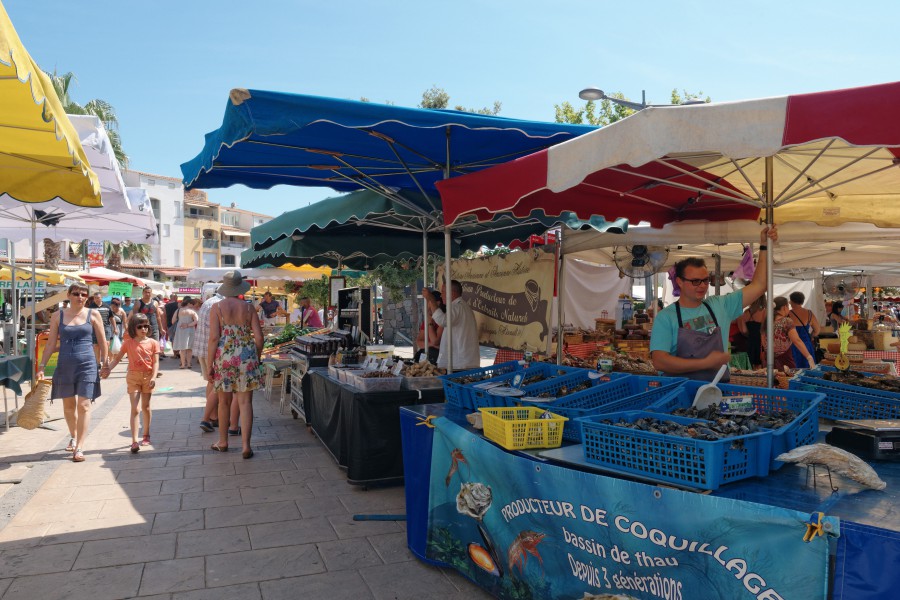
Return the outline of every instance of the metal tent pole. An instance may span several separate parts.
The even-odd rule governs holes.
[[[445,262],[444,286],[445,298],[444,298],[447,308],[445,331],[443,335],[447,335],[447,351],[448,355],[447,370],[449,374],[453,371],[453,350],[452,321],[451,317],[453,300],[452,301],[451,269],[450,264],[452,253],[450,225],[444,222],[444,240]],[[446,134],[446,160],[444,172],[444,179],[450,178],[450,145],[451,129],[448,125],[445,130]]]
[[[15,242],[9,242],[9,251],[11,274],[11,291],[10,296],[13,308],[12,311],[12,326],[8,329],[12,332],[11,340],[6,340],[6,349],[7,354],[14,356],[18,355],[18,342],[19,312],[17,288],[16,284],[17,280],[17,274],[15,254]]]
[[[770,244],[767,243],[768,249],[766,253],[766,284],[767,310],[766,314],[767,336],[766,360],[767,366],[767,384],[770,389],[774,386],[774,303],[773,288],[774,282],[773,273],[774,259],[774,243]],[[771,227],[774,223],[774,181],[774,158],[768,155],[765,159],[765,221],[767,226]]]
[[[721,256],[718,252],[713,255],[715,262],[715,295],[718,296],[721,294],[720,285],[721,263]]]
[[[444,284],[444,290],[446,295],[445,302],[447,307],[444,333],[447,337],[447,346],[448,357],[447,370],[449,374],[453,371],[453,323],[451,318],[453,301],[452,294],[450,261],[451,253],[451,236],[449,228],[445,227],[444,232],[444,249],[445,253]]]
[[[31,356],[34,360],[38,360],[38,357],[34,357],[33,353],[35,348],[36,324],[36,250],[36,224],[37,226],[36,216],[32,210],[32,217],[31,222],[32,234],[31,271],[32,269],[31,286],[31,323],[27,330],[27,356]]]
[[[427,301],[423,293],[423,313],[424,345],[424,349],[426,360],[427,360],[429,345],[429,325]],[[423,289],[427,287],[427,260],[428,254],[427,233],[423,224],[423,229],[422,233],[423,237]]]
[[[565,258],[562,252],[562,229],[560,229],[557,238],[558,271],[557,280],[557,364],[561,366],[563,359],[564,329],[563,324],[565,315],[563,301],[564,279],[564,270]]]

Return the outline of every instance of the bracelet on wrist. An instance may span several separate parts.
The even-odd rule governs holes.
[[[760,244],[759,246],[759,250],[761,251],[763,250],[767,250],[767,245],[765,244]]]

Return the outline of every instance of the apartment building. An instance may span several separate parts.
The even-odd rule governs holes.
[[[137,171],[129,170],[122,173],[125,184],[130,187],[139,187],[146,190],[151,200],[152,209],[157,222],[158,236],[158,244],[152,245],[152,265],[164,268],[180,269],[185,263],[185,248],[184,241],[185,235],[184,210],[185,194],[183,185],[180,179]]]
[[[220,256],[220,267],[240,267],[240,253],[250,247],[250,229],[271,220],[271,216],[238,208],[234,202],[229,207],[221,206],[220,211],[221,233]]]

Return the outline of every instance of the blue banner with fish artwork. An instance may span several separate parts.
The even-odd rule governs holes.
[[[758,504],[654,486],[579,471],[511,454],[443,417],[432,421],[435,426],[430,477],[427,558],[453,567],[499,598],[514,600],[576,600],[681,599],[764,600],[826,598],[827,585],[828,540],[821,536],[804,543],[810,514]],[[829,518],[831,529],[837,533],[838,522]]]

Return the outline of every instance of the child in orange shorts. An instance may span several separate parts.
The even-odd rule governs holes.
[[[130,420],[132,437],[131,452],[136,454],[141,447],[150,445],[150,430],[151,418],[150,403],[152,392],[155,386],[159,365],[159,343],[149,336],[150,326],[148,317],[141,313],[135,313],[129,318],[127,328],[128,335],[123,342],[121,350],[109,366],[101,372],[101,377],[106,378],[127,353],[128,359],[128,368],[126,378],[128,394],[131,402],[131,416]],[[143,412],[143,440],[138,445],[138,421],[140,412]],[[141,404],[141,411],[138,410],[138,400]]]

